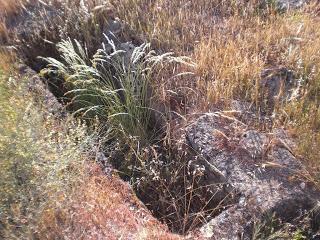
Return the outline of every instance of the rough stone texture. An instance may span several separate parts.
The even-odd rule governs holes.
[[[265,9],[271,6],[277,11],[280,13],[283,13],[292,10],[297,10],[303,7],[308,3],[311,1],[309,0],[258,0],[258,1],[260,5],[259,7],[263,9]]]
[[[275,213],[284,221],[289,221],[311,209],[319,199],[319,193],[313,188],[312,184],[305,181],[303,175],[308,176],[308,172],[303,165],[294,155],[292,149],[295,146],[282,128],[270,133],[264,133],[249,129],[247,125],[232,116],[222,112],[206,113],[186,129],[187,143],[205,159],[199,163],[206,167],[207,184],[212,184],[218,181],[224,182],[230,192],[237,193],[236,203],[214,218],[200,229],[201,238],[212,239],[251,239],[254,219],[260,219],[267,214]]]
[[[277,67],[273,68],[264,69],[261,73],[261,82],[260,87],[262,92],[261,96],[269,110],[273,110],[275,103],[285,101],[291,99],[295,89],[298,81],[295,80],[293,72],[284,67]]]
[[[56,97],[52,94],[36,72],[27,66],[21,63],[18,67],[19,74],[24,77],[28,79],[28,89],[29,91],[34,93],[39,97],[41,98],[40,101],[45,107],[46,112],[50,113],[48,114],[59,115],[60,118],[61,117],[66,115],[66,113],[63,107],[59,102]]]
[[[284,11],[286,11],[292,9],[296,9],[301,8],[304,4],[308,2],[309,1],[303,0],[276,0],[276,6],[279,10]]]

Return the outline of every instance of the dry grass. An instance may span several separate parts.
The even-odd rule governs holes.
[[[115,0],[111,1],[114,5],[119,17],[129,23],[132,28],[153,43],[155,48],[173,51],[178,54],[190,56],[197,63],[196,77],[181,81],[180,86],[195,88],[200,92],[197,107],[209,104],[223,98],[228,99],[238,97],[257,98],[256,86],[258,82],[261,69],[270,63],[271,57],[275,58],[278,56],[268,56],[272,54],[278,54],[275,48],[282,48],[277,45],[286,33],[285,27],[282,23],[282,19],[275,13],[271,6],[263,6],[260,1],[187,1],[170,1],[164,0],[156,2],[150,1]],[[276,27],[280,32],[273,32]],[[278,64],[278,60],[272,64]]]
[[[10,17],[17,16],[21,11],[24,7],[24,4],[26,4],[30,2],[29,0],[0,0],[0,45],[9,41],[9,30],[8,30],[6,22]]]
[[[95,155],[95,137],[87,134],[87,128],[82,124],[75,122],[69,118],[61,122],[52,115],[45,113],[45,106],[34,99],[39,97],[28,92],[28,80],[15,75],[11,66],[4,74],[14,74],[11,78],[4,75],[3,68],[8,68],[9,61],[0,67],[0,121],[7,124],[0,126],[0,167],[1,180],[0,203],[0,239],[120,239],[180,239],[176,236],[168,233],[167,229],[151,216],[150,212],[141,205],[130,189],[129,185],[124,183],[116,176],[107,177],[102,171],[99,166],[90,161]],[[2,57],[7,57],[3,52]]]
[[[14,53],[8,53],[8,51],[2,50],[0,48],[0,65],[3,72],[8,73],[13,70],[13,66],[15,62],[17,59]]]
[[[90,172],[90,177],[86,179],[84,184],[77,189],[77,192],[70,201],[59,211],[51,209],[44,211],[40,218],[40,226],[39,235],[41,239],[54,239],[58,237],[73,239],[136,239],[180,239],[179,237],[168,233],[167,229],[151,216],[149,211],[144,208],[134,195],[128,185],[121,181],[116,177],[106,177],[104,173],[100,170],[100,166],[92,165]]]
[[[246,1],[216,1],[194,0],[186,2],[179,0],[174,1],[162,0],[157,2],[146,0],[112,0],[117,15],[131,26],[137,32],[153,44],[154,48],[164,51],[172,51],[180,55],[190,56],[198,64],[195,77],[183,78],[179,80],[173,79],[165,80],[166,87],[163,92],[170,90],[177,92],[182,88],[188,87],[197,90],[195,108],[205,110],[203,104],[207,105],[221,97],[232,97],[236,92],[241,93],[255,85],[251,80],[258,75],[257,73],[261,67],[262,63],[260,54],[257,49],[258,41],[264,38],[258,36],[261,27],[265,24],[268,14],[273,14],[272,8],[267,7],[263,11],[261,1],[256,0]],[[251,34],[255,34],[257,38],[251,42]],[[179,81],[174,85],[169,81]],[[186,71],[194,71],[194,69],[186,69]],[[194,99],[188,95],[189,101]]]
[[[2,14],[6,16],[14,14],[17,14],[21,9],[25,3],[29,3],[31,1],[27,0],[0,0],[0,4],[1,16]]]
[[[154,80],[157,87],[157,94],[169,111],[173,110],[177,111],[174,105],[187,105],[180,113],[189,114],[211,110],[212,106],[226,107],[232,99],[241,99],[254,104],[258,110],[264,110],[266,102],[260,87],[260,73],[264,68],[281,66],[294,70],[296,79],[301,83],[299,99],[288,102],[277,102],[274,114],[274,126],[285,126],[294,133],[299,144],[297,153],[303,156],[315,176],[319,176],[320,118],[319,108],[320,72],[320,25],[316,6],[312,4],[304,10],[280,14],[276,12],[272,5],[264,5],[258,0],[241,1],[171,0],[110,0],[113,9],[92,18],[85,17],[79,22],[74,9],[67,5],[66,15],[56,22],[53,28],[49,28],[45,22],[39,25],[45,32],[44,36],[32,35],[30,39],[24,40],[35,49],[39,48],[39,42],[45,37],[54,42],[61,40],[56,31],[62,25],[64,37],[69,35],[90,46],[97,47],[101,39],[102,27],[95,29],[96,23],[100,24],[111,17],[117,16],[128,24],[138,36],[139,39],[150,41],[153,47],[162,52],[173,51],[178,54],[190,57],[196,62],[196,68],[184,67],[182,71],[192,71],[194,75],[175,78],[168,74],[157,75]],[[44,223],[49,222],[55,229],[49,228],[50,224],[41,227],[43,236],[51,236],[62,231],[62,226],[51,223],[62,221],[63,226],[72,225],[72,229],[65,228],[63,232],[73,237],[81,238],[80,231],[99,230],[89,233],[93,238],[97,236],[120,237],[110,225],[104,230],[101,223],[111,218],[117,209],[124,209],[119,215],[120,219],[135,218],[127,210],[127,203],[120,203],[123,196],[116,191],[114,195],[108,196],[108,192],[113,192],[119,185],[107,181],[100,174],[87,178],[87,183],[79,190],[82,196],[77,196],[71,204],[69,209],[77,209],[71,219],[66,212],[61,214],[59,221],[54,213],[41,216]],[[115,220],[115,225],[133,232],[139,232],[144,236],[157,232],[156,228],[139,229],[137,221],[127,222],[123,226],[120,220]],[[9,14],[15,14],[18,9],[16,2],[0,1],[0,9]],[[46,56],[47,45],[42,45],[44,51],[39,54],[28,49],[29,59],[35,60],[36,55]],[[8,41],[8,31],[3,23],[0,27],[0,36]],[[175,99],[173,104],[169,92],[175,95],[184,94],[182,103]],[[87,1],[88,9],[101,2]],[[119,202],[114,207],[110,202]],[[174,65],[173,69],[176,73],[178,67]],[[83,210],[92,209],[90,214]],[[8,64],[4,62],[4,67],[9,68]],[[66,19],[72,19],[65,25]],[[110,212],[104,206],[109,206]],[[108,235],[111,231],[114,235]]]
[[[295,70],[300,86],[298,93],[299,95],[299,99],[286,104],[279,110],[279,118],[285,119],[285,124],[293,129],[296,134],[299,145],[298,148],[298,153],[306,159],[317,175],[318,181],[320,180],[320,163],[319,161],[320,157],[319,153],[320,141],[320,137],[319,133],[320,129],[319,113],[320,99],[319,93],[320,89],[320,44],[319,17],[305,14],[305,15],[296,16],[293,20],[296,24],[294,30],[294,36],[293,34],[287,61],[289,65]]]
[[[302,79],[301,94],[299,100],[288,103],[276,103],[275,126],[286,126],[296,133],[299,148],[298,153],[306,158],[308,164],[319,172],[319,150],[320,145],[319,136],[319,97],[319,69],[320,65],[319,22],[318,12],[319,8],[315,0],[301,11],[292,11],[280,14],[276,12],[272,5],[266,6],[261,5],[261,1],[199,1],[193,0],[188,2],[163,0],[157,2],[145,0],[114,0],[110,2],[115,6],[117,16],[126,21],[134,30],[153,43],[157,49],[168,50],[191,57],[197,65],[197,69],[186,69],[195,72],[195,76],[179,79],[173,84],[164,77],[165,84],[161,85],[163,94],[170,90],[178,92],[181,87],[188,87],[196,90],[195,94],[187,92],[189,106],[194,110],[189,112],[207,111],[214,105],[227,104],[229,100],[240,99],[248,101],[256,105],[258,110],[264,110],[266,100],[260,88],[260,71],[266,68],[282,66],[294,71],[296,79]]]
[[[0,42],[2,43],[7,42],[9,38],[8,31],[8,30],[6,26],[3,22],[0,22]]]
[[[113,23],[115,19],[110,6],[105,1],[99,0],[84,1],[76,0],[55,0],[53,1],[41,1],[31,8],[26,9],[27,15],[26,19],[20,19],[20,26],[10,31],[11,43],[17,44],[20,55],[29,66],[39,71],[46,66],[45,62],[40,60],[38,56],[47,57],[59,57],[54,44],[67,39],[75,39],[85,46],[89,57],[95,54],[96,50],[101,47],[101,43],[106,41],[104,34],[111,36],[108,31]],[[115,31],[112,36],[119,41],[125,42],[131,36],[126,36],[118,29],[117,34]],[[26,20],[28,20],[28,24],[24,24]],[[18,39],[18,44],[14,41]]]
[[[179,54],[188,52],[193,50],[196,42],[200,40],[202,36],[208,36],[212,31],[212,26],[220,22],[221,17],[236,16],[249,16],[257,13],[258,9],[261,4],[258,0],[242,1],[221,1],[215,0],[211,1],[201,0],[192,0],[187,2],[182,0],[171,1],[167,0],[154,1],[148,0],[112,0],[111,3],[114,7],[117,15],[131,26],[137,33],[142,35],[150,41],[154,43],[157,49],[173,50]]]

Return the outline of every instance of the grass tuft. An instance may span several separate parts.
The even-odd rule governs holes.
[[[48,67],[41,72],[47,75],[54,75],[62,78],[65,83],[67,89],[66,96],[70,98],[73,111],[76,113],[82,113],[83,117],[91,119],[97,117],[102,121],[106,123],[109,133],[114,132],[115,137],[125,138],[132,137],[136,138],[143,143],[150,142],[155,135],[155,133],[150,121],[152,112],[151,103],[154,97],[151,87],[151,82],[155,71],[161,71],[168,63],[181,62],[182,58],[173,57],[172,53],[167,53],[160,55],[156,55],[155,52],[150,50],[150,44],[143,44],[128,50],[122,50],[117,48],[112,40],[106,36],[107,44],[103,44],[102,48],[98,50],[91,60],[87,53],[87,49],[83,48],[77,40],[71,41],[72,40],[63,41],[57,45],[58,51],[61,54],[62,62],[50,57],[45,59],[48,63]]]

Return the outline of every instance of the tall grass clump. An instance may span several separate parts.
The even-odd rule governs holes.
[[[151,85],[156,72],[161,72],[166,65],[175,62],[182,62],[183,58],[172,57],[172,53],[158,55],[150,49],[150,44],[143,44],[137,47],[132,47],[132,49],[122,50],[116,47],[113,41],[106,37],[107,43],[102,45],[101,49],[97,50],[96,54],[90,59],[85,48],[83,48],[77,40],[72,41],[68,40],[63,41],[57,45],[58,50],[61,55],[62,61],[52,58],[45,59],[48,63],[48,67],[42,71],[43,74],[52,75],[62,78],[68,90],[65,95],[71,100],[70,104],[76,113],[82,113],[83,118],[92,119],[97,117],[106,124],[109,132],[113,132],[115,136],[122,138],[136,137],[142,142],[150,141],[156,134],[151,122],[151,117],[156,110],[152,108],[151,102],[156,100]]]
[[[86,53],[86,49],[80,46],[80,42],[68,40],[62,42],[57,45],[62,61],[51,58],[44,59],[48,62],[48,67],[41,72],[50,79],[58,77],[64,80],[67,90],[66,95],[70,100],[71,109],[81,117],[90,121],[98,118],[103,132],[105,153],[113,165],[125,179],[130,181],[138,196],[158,218],[167,223],[173,231],[185,234],[189,229],[193,229],[209,219],[221,209],[224,204],[230,200],[229,195],[218,200],[214,197],[216,192],[210,192],[207,186],[203,185],[201,170],[193,170],[190,164],[195,159],[191,149],[184,144],[182,138],[179,143],[173,136],[170,116],[171,112],[161,112],[153,107],[153,102],[159,100],[153,91],[153,84],[167,67],[173,64],[190,64],[189,59],[182,57],[174,57],[171,52],[159,55],[150,50],[150,44],[143,44],[130,50],[119,50],[111,40],[107,38],[107,44],[103,44],[91,60]],[[156,115],[163,120],[163,125],[160,125],[160,129],[156,128],[152,117]]]
[[[28,78],[16,76],[9,77],[7,70],[2,72],[3,68],[1,64],[0,79],[0,162],[0,239],[77,239],[88,238],[111,239],[128,238],[139,239],[179,239],[179,237],[169,234],[167,229],[150,216],[147,220],[141,217],[141,211],[145,211],[144,207],[138,202],[129,187],[116,176],[106,176],[98,164],[93,161],[101,156],[95,134],[88,134],[88,126],[68,116],[61,119],[47,112],[45,107],[39,99],[39,93],[29,92],[30,83]],[[136,211],[131,208],[133,203],[138,207]]]

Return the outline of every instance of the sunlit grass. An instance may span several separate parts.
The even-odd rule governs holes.
[[[163,0],[155,2],[146,0],[111,0],[118,16],[123,19],[136,31],[150,41],[158,48],[165,50],[172,50],[192,58],[197,66],[195,76],[178,80],[174,86],[167,84],[169,90],[177,91],[171,87],[188,87],[196,89],[196,94],[191,94],[188,99],[196,111],[206,111],[215,104],[227,103],[231,100],[238,99],[247,101],[255,106],[259,111],[264,111],[266,100],[260,85],[261,77],[261,71],[266,68],[282,66],[294,71],[296,80],[299,86],[300,97],[290,102],[276,102],[274,127],[285,126],[295,132],[299,146],[299,152],[312,167],[319,166],[318,150],[320,146],[318,134],[319,130],[318,115],[319,69],[320,59],[319,28],[316,3],[312,3],[303,10],[279,13],[274,9],[274,5],[261,5],[259,1],[242,2],[224,1],[171,1]]]
[[[152,218],[142,221],[135,212],[130,210],[131,201],[137,201],[128,186],[121,182],[117,176],[109,177],[105,176],[100,167],[94,162],[97,142],[94,135],[89,135],[85,125],[68,117],[61,122],[54,116],[46,112],[46,107],[36,100],[39,97],[28,91],[28,79],[15,76],[10,77],[8,71],[0,70],[0,173],[1,177],[0,186],[0,239],[49,239],[64,238],[77,239],[82,238],[85,230],[86,237],[112,239],[122,237],[148,239],[156,237],[160,239],[178,239],[178,237],[168,234],[166,228]],[[140,212],[144,206],[139,206]]]
[[[82,113],[83,117],[93,120],[97,117],[105,124],[108,131],[113,132],[115,137],[122,139],[131,138],[137,138],[143,145],[152,142],[156,130],[151,125],[151,115],[158,110],[152,108],[151,101],[157,101],[153,93],[152,82],[156,72],[161,72],[166,70],[166,66],[170,64],[184,63],[188,64],[188,59],[181,57],[174,57],[172,53],[167,53],[160,55],[150,49],[150,44],[143,44],[130,50],[126,50],[118,49],[113,41],[106,37],[108,44],[103,44],[102,48],[98,49],[91,59],[87,54],[87,52],[77,40],[71,41],[71,40],[59,42],[57,47],[62,59],[61,62],[53,58],[44,58],[48,63],[48,67],[41,72],[49,76],[52,74],[63,79],[67,89],[66,96],[70,96],[73,111]]]
[[[1,173],[1,223],[4,227],[1,230],[1,235],[5,238],[22,238],[28,236],[31,238],[36,233],[36,229],[39,214],[46,208],[57,207],[58,199],[66,199],[71,195],[76,185],[80,184],[83,178],[84,158],[84,153],[89,145],[90,138],[85,138],[85,129],[80,126],[70,124],[63,127],[58,127],[53,118],[48,115],[40,113],[31,96],[26,91],[25,79],[18,80],[13,77],[6,76],[1,73],[0,90],[0,119],[1,123],[0,130],[0,149],[1,153],[0,157]],[[77,139],[82,139],[82,147],[77,143]]]
[[[261,5],[261,1],[219,1],[193,0],[189,1],[175,0],[111,0],[109,5],[95,9],[94,5],[101,5],[101,1],[86,1],[84,7],[79,8],[79,1],[56,1],[64,4],[56,5],[65,10],[50,27],[43,21],[37,25],[44,35],[39,35],[37,31],[30,33],[21,46],[31,63],[38,55],[58,57],[53,44],[69,36],[88,48],[89,56],[85,55],[85,50],[75,49],[73,45],[67,42],[60,44],[60,53],[64,54],[67,64],[50,59],[51,73],[55,71],[64,79],[68,88],[68,94],[76,105],[75,109],[93,120],[97,114],[115,129],[121,132],[121,137],[131,141],[134,136],[147,142],[154,133],[149,134],[150,126],[149,118],[154,106],[161,100],[165,110],[173,111],[173,105],[186,104],[185,110],[177,113],[182,120],[186,117],[182,115],[208,111],[214,106],[222,108],[234,99],[245,101],[256,107],[258,114],[267,108],[261,86],[261,71],[266,68],[281,66],[293,71],[297,86],[297,98],[289,101],[278,101],[271,115],[275,127],[287,127],[298,142],[297,156],[302,156],[315,176],[319,176],[320,118],[319,112],[320,68],[320,34],[319,15],[310,7],[299,11],[280,13],[276,12],[273,5]],[[110,62],[122,52],[114,48],[113,56],[101,50],[94,56],[97,50],[105,39],[103,35],[107,21],[116,16],[129,25],[139,40],[151,42],[151,47],[162,53],[171,52],[190,57],[196,64],[180,66],[174,65],[165,66],[167,71],[161,71],[157,68],[153,69],[147,64],[135,64],[129,63],[129,69],[125,68],[123,59]],[[30,106],[23,99],[10,98],[11,88],[3,85],[3,108],[6,112],[3,117],[3,121],[16,124],[3,130],[7,136],[17,134],[18,141],[6,138],[6,149],[10,150],[11,145],[24,149],[35,140],[22,130],[30,128],[30,122],[12,131],[11,127],[19,126],[20,122],[19,111],[26,113],[18,107],[14,110],[6,99],[17,105]],[[20,6],[17,1],[0,1],[0,8],[7,14],[15,14]],[[42,147],[33,143],[30,152],[10,151],[24,159],[31,159],[36,152],[41,152]],[[6,55],[0,55],[0,63],[3,69],[9,70],[12,66]],[[0,26],[0,37],[10,41],[8,31],[2,19]],[[146,51],[147,45],[142,45],[136,49],[136,54],[149,55]],[[174,77],[172,73],[181,71],[195,73],[180,77]],[[184,102],[179,104],[171,95],[178,96],[182,91]],[[112,73],[105,70],[102,62],[106,62],[113,67]],[[34,114],[36,119],[31,121],[41,125],[41,118]],[[33,164],[25,166],[27,173],[32,172]],[[13,166],[2,167],[9,173]],[[166,118],[166,124],[170,126],[172,118]],[[45,139],[40,133],[35,139]],[[16,176],[25,176],[24,172],[19,172]],[[148,92],[151,84],[154,91]],[[15,174],[7,177],[15,179]],[[175,140],[169,139],[171,143]]]

